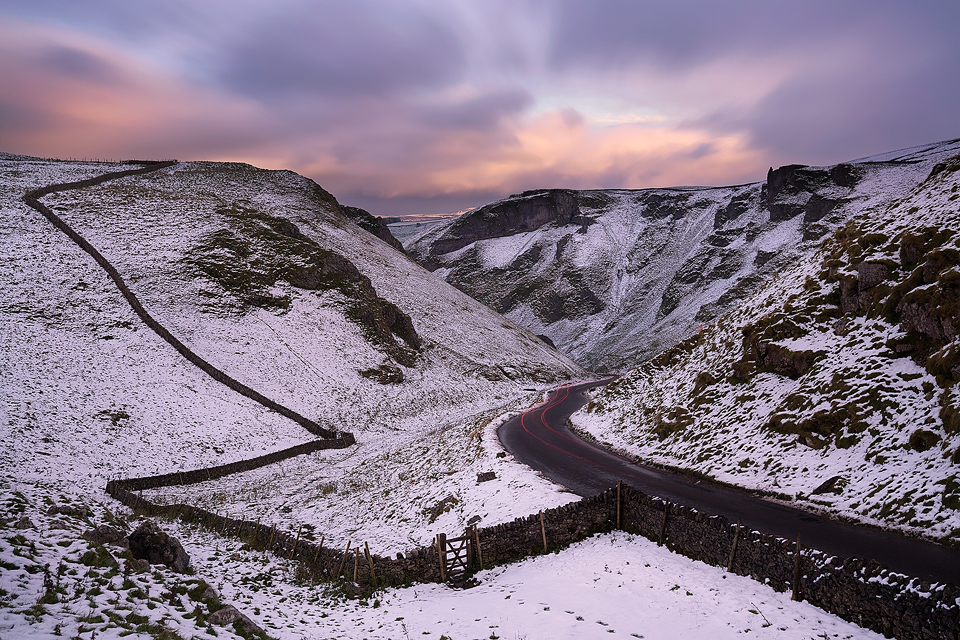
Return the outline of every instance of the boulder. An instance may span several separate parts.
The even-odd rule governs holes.
[[[201,601],[209,603],[220,603],[220,596],[216,589],[208,584],[206,588],[200,596]]]
[[[832,493],[839,493],[842,489],[837,486],[844,483],[840,482],[844,479],[842,476],[835,476],[826,480],[811,492],[811,495],[821,495],[829,492]]]
[[[262,635],[266,632],[232,605],[226,605],[221,608],[207,617],[207,622],[220,626],[224,626],[236,624],[244,633]]]
[[[482,482],[490,481],[496,479],[496,473],[493,471],[486,472],[481,472],[477,474],[477,482],[478,484]]]
[[[29,518],[24,516],[14,524],[14,528],[21,530],[32,529],[36,529],[35,524]]]
[[[46,514],[50,515],[65,515],[87,520],[92,515],[90,509],[85,506],[55,505],[52,505]]]
[[[885,264],[874,262],[868,262],[864,261],[856,266],[858,273],[858,286],[860,293],[872,288],[886,279],[889,272],[889,267]]]
[[[81,535],[84,539],[94,544],[112,544],[124,547],[127,547],[126,534],[122,531],[109,525],[103,524],[95,528],[87,531]]]
[[[190,564],[190,558],[178,540],[170,536],[159,528],[154,522],[147,520],[140,525],[135,532],[128,536],[130,550],[135,558],[147,560],[150,564],[165,564],[175,572],[185,573]]]

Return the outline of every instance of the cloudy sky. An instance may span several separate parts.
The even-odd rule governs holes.
[[[960,137],[960,1],[843,0],[442,0],[255,1],[251,0],[0,0],[0,151],[58,157],[211,159],[244,161],[267,168],[290,168],[313,178],[344,202],[382,215],[459,210],[531,187],[599,188],[741,183],[763,179],[767,167],[790,163],[827,164],[912,145]]]

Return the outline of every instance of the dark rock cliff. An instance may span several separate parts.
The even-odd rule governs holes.
[[[343,205],[339,207],[346,216],[355,222],[358,226],[376,236],[399,251],[404,252],[402,244],[392,234],[387,225],[388,220],[378,216],[375,216],[362,208]]]
[[[841,202],[841,198],[825,197],[822,192],[831,188],[849,189],[855,187],[863,175],[863,169],[850,164],[840,164],[829,168],[813,168],[802,165],[788,165],[775,169],[769,169],[765,186],[766,206],[770,212],[770,221],[784,221],[803,213],[805,223],[816,222],[825,217]]]
[[[553,222],[561,226],[572,223],[581,214],[575,191],[560,189],[526,191],[495,203],[489,204],[459,218],[431,247],[431,255],[443,255],[460,249],[478,240],[507,236],[538,229],[544,225]]]
[[[658,189],[562,190],[529,191],[490,204],[407,241],[410,257],[474,298],[541,335],[549,336],[561,352],[596,370],[618,370],[651,357],[726,313],[768,279],[777,277],[858,211],[883,207],[897,198],[897,191],[886,191],[892,179],[902,186],[922,182],[953,147],[948,143],[826,167],[790,165],[770,170],[764,182],[715,188],[699,187]],[[844,299],[855,306],[860,295],[874,295],[866,286],[879,276],[876,266],[864,265],[860,284],[851,276]],[[784,369],[776,352],[767,366]]]

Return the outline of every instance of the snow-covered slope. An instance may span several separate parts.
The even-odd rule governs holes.
[[[469,437],[480,423],[538,396],[529,392],[585,372],[527,332],[449,286],[341,215],[335,200],[311,181],[289,172],[262,171],[243,164],[184,163],[165,170],[47,196],[43,200],[112,261],[150,313],[202,357],[271,398],[327,426],[354,433],[360,445],[341,452],[320,452],[307,457],[315,466],[323,460],[344,460],[341,470],[424,440],[433,443],[439,429]],[[78,180],[118,169],[116,165],[51,162],[7,156],[0,160],[0,424],[5,444],[0,459],[5,483],[31,483],[86,498],[100,495],[107,479],[201,467],[250,457],[308,440],[313,436],[294,423],[237,394],[198,371],[138,320],[104,272],[78,247],[20,200],[25,191],[50,183]],[[417,515],[411,529],[397,528],[400,541],[420,528],[423,507],[414,499],[404,507]],[[413,486],[411,494],[425,497],[430,491]]]
[[[600,371],[622,370],[657,354],[711,322],[756,290],[759,285],[813,252],[822,238],[857,213],[884,208],[926,177],[933,165],[960,150],[960,140],[909,149],[831,167],[786,166],[770,172],[765,182],[731,187],[584,191],[550,190],[526,192],[486,206],[438,226],[404,243],[413,257],[455,286],[538,334],[546,335],[564,352],[584,366]]]
[[[934,166],[918,186],[888,192],[889,205],[866,208],[822,242],[817,251],[800,258],[701,332],[629,372],[573,417],[577,427],[620,449],[650,461],[687,468],[734,484],[794,497],[805,506],[952,541],[960,541],[960,231],[960,155]]]

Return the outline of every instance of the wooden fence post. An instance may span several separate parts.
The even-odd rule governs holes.
[[[436,540],[440,570],[441,583],[446,583],[445,571],[446,549],[446,538],[445,534],[441,533],[436,535]]]
[[[242,531],[244,522],[245,514],[244,512],[241,516],[240,522],[238,526],[238,533],[237,531],[238,538],[242,540]]]
[[[342,557],[336,577],[339,578],[342,574],[345,564],[346,559],[349,554],[351,543],[349,539],[344,553]]]
[[[296,551],[298,545],[302,530],[302,524],[298,527],[298,531],[294,546],[288,558],[292,560]]]
[[[617,487],[616,519],[616,529],[619,530],[621,529],[621,494],[622,480],[618,480]]]
[[[668,515],[669,502],[665,502],[664,507],[663,517],[659,537],[658,546],[663,546],[665,539],[666,528]]]
[[[800,533],[797,534],[793,580],[793,585],[792,601],[802,601],[802,595],[800,587],[801,569],[801,548]]]
[[[364,543],[365,551],[365,555],[369,565],[371,577],[373,583],[374,589],[376,586],[376,580],[373,561],[369,549],[368,543],[366,542]]]
[[[479,535],[478,529],[476,525],[474,525],[474,534],[476,545],[477,557],[480,570],[483,570],[483,564],[482,553]]]
[[[270,538],[267,546],[267,550],[272,550],[273,541],[275,536],[276,528],[276,523],[274,523],[271,532]]]
[[[314,557],[314,564],[316,564],[318,560],[320,552],[321,552],[323,545],[324,540],[324,536],[322,535]]]
[[[359,545],[355,549],[355,563],[353,575],[353,583],[357,583],[358,579],[359,557]]]
[[[223,534],[226,530],[228,523],[229,517],[227,512],[225,512],[223,525],[220,533]]]
[[[732,568],[738,543],[738,539],[740,534],[741,520],[738,519],[736,526],[735,534],[730,552],[726,569],[727,572],[732,572]]]
[[[541,510],[539,513],[540,526],[541,530],[543,546],[543,552],[547,554],[547,540],[545,532],[545,527],[543,511]]]

